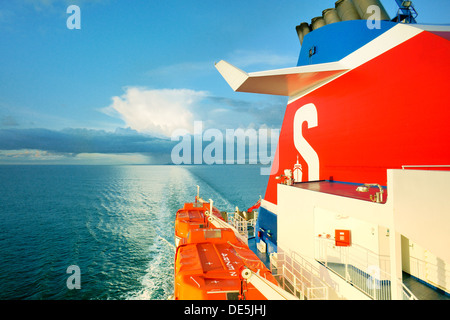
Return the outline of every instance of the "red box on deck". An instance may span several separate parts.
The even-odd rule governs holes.
[[[338,246],[344,246],[344,247],[352,245],[351,244],[351,234],[350,230],[335,230],[335,245]]]

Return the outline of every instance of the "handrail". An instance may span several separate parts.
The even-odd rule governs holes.
[[[402,288],[403,296],[407,298],[407,300],[418,300],[418,298],[406,287],[402,281],[399,281],[399,284],[400,282]]]
[[[205,214],[208,216],[208,221],[210,221],[215,227],[220,228],[229,228],[233,231],[237,238],[244,242],[246,244],[248,244],[248,239],[239,233],[237,229],[228,223],[219,219],[215,216],[211,214],[207,213],[209,214]]]
[[[389,257],[380,255],[364,247],[353,244],[352,247],[354,247],[361,253],[366,253],[365,257],[357,257],[348,250],[347,246],[345,251],[340,247],[329,246],[333,243],[328,239],[317,238],[318,244],[319,252],[316,251],[316,260],[323,263],[326,268],[330,270],[363,292],[374,300],[388,300],[392,299],[390,291],[390,287],[392,284],[390,272],[385,268],[381,268],[381,262],[385,262],[385,266],[389,265]],[[333,270],[333,268],[328,260],[329,249],[335,253],[339,253],[341,259],[334,268],[340,265],[345,266],[345,274],[343,275],[337,270]],[[413,293],[404,285],[402,281],[398,281],[403,293],[403,296],[411,300],[417,300]],[[378,265],[373,265],[368,261],[378,261]],[[321,245],[321,244],[325,244],[325,253]],[[352,268],[352,275],[347,271]]]
[[[253,234],[250,234],[250,236],[254,236],[255,230],[254,231],[255,224],[256,226],[256,218],[250,219],[247,220],[238,214],[234,212],[229,212],[231,213],[227,213],[228,223],[234,227],[241,235],[248,238],[249,236],[249,227],[254,229],[250,229],[251,230],[253,230]]]
[[[293,295],[260,276],[259,274],[254,272],[249,269],[244,269],[241,274],[242,278],[243,278],[257,288],[267,299],[272,300],[299,300],[295,295]]]
[[[318,299],[328,300],[328,287],[326,283],[321,280],[319,269],[316,270],[312,264],[306,260],[297,252],[290,251],[288,252],[279,252],[275,254],[271,254],[270,261],[271,265],[271,269],[274,275],[280,277],[281,286],[285,289],[292,291],[295,296],[299,292],[301,297],[311,300]],[[321,297],[314,293],[318,290],[322,292]],[[277,271],[275,275],[274,271],[275,267]],[[287,281],[289,285],[286,284]]]

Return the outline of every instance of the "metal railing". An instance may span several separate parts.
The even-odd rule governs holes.
[[[310,263],[304,259],[298,254],[294,252],[286,252],[280,251],[277,253],[272,253],[270,256],[270,265],[271,271],[277,280],[280,286],[286,291],[294,295],[303,300],[328,300],[328,286],[321,280],[319,270]]]
[[[437,288],[447,292],[449,291],[450,277],[450,270],[444,266],[446,266],[445,262],[441,260],[436,258],[432,259],[420,259],[416,257],[410,257],[410,274],[416,278],[420,279],[428,283]]]
[[[400,281],[399,282],[399,289],[401,290],[402,294],[402,300],[418,300],[416,296]]]
[[[254,213],[254,217],[250,219],[245,219],[242,215],[235,212],[230,212],[232,213],[227,213],[227,222],[231,225],[243,236],[247,238],[250,238],[255,236],[255,227],[257,219],[257,213]]]
[[[392,300],[391,294],[392,290],[391,286],[390,263],[390,257],[377,254],[364,247],[354,244],[348,247],[343,247],[335,246],[334,240],[321,238],[316,238],[315,253],[315,259],[329,269],[370,297],[375,300]],[[403,285],[402,281],[395,281],[398,285],[398,289],[402,294],[403,299],[411,300],[418,299]]]

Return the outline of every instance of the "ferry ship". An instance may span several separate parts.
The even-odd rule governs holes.
[[[450,187],[450,114],[446,91],[450,82],[450,26],[416,24],[417,12],[412,2],[397,0],[398,12],[391,18],[379,0],[338,0],[334,7],[323,10],[322,14],[298,25],[296,29],[301,46],[297,67],[248,73],[224,61],[216,62],[216,68],[234,91],[287,96],[288,100],[278,144],[265,194],[255,214],[258,219],[247,219],[237,211],[231,219],[220,217],[211,204],[200,206],[203,215],[192,215],[192,223],[198,226],[179,236],[175,270],[176,277],[175,286],[176,298],[194,298],[195,295],[176,296],[182,286],[201,289],[203,284],[188,277],[195,270],[204,281],[206,273],[205,263],[219,264],[226,270],[224,259],[200,262],[198,243],[208,243],[207,233],[222,227],[222,232],[213,231],[219,240],[234,248],[246,246],[245,236],[252,230],[257,249],[255,255],[267,257],[268,270],[260,265],[251,269],[238,254],[235,261],[245,272],[233,286],[239,288],[255,275],[264,280],[253,287],[266,298],[318,300],[337,299],[367,300],[450,299],[450,204],[448,200]],[[195,267],[186,268],[185,282],[179,281],[180,270],[186,267],[182,260],[191,249],[187,246],[197,246]],[[217,223],[204,229],[198,227],[205,222],[206,211],[213,212],[206,218]],[[203,292],[195,298],[204,299],[208,294],[203,286]],[[183,210],[199,212],[193,204]],[[242,298],[244,291],[239,289],[235,297]],[[244,233],[238,226],[243,220],[245,224]],[[258,293],[249,298],[261,298]],[[280,293],[271,297],[270,292]]]

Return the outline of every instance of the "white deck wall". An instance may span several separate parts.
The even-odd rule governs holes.
[[[387,202],[383,204],[317,192],[280,184],[278,186],[278,246],[297,252],[310,261],[315,264],[314,253],[315,239],[318,233],[330,233],[334,238],[333,230],[340,228],[352,230],[352,242],[382,255],[390,255],[392,250],[397,258],[391,261],[391,270],[396,270],[397,278],[401,278],[402,264],[408,266],[409,262],[401,261],[406,257],[401,252],[405,245],[405,241],[401,241],[400,235],[425,248],[439,259],[439,270],[434,271],[442,275],[448,273],[450,260],[450,201],[450,172],[441,171],[411,170],[388,170],[388,188]],[[450,288],[450,284],[443,280],[439,287]],[[352,295],[346,297],[352,299]]]

